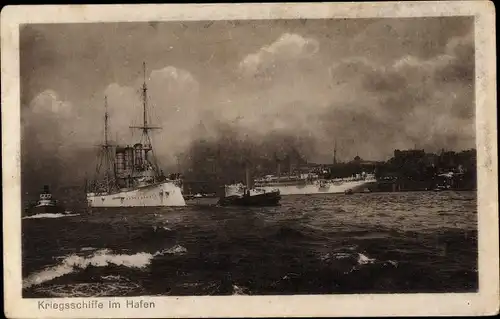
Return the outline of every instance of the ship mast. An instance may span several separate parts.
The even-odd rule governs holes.
[[[142,131],[141,142],[144,141],[143,147],[145,159],[147,159],[147,153],[151,150],[153,158],[153,164],[156,172],[158,175],[158,167],[154,155],[152,147],[151,139],[149,135],[149,130],[160,129],[162,128],[148,125],[148,118],[147,109],[148,105],[147,100],[147,90],[148,90],[146,82],[146,65],[143,61],[143,83],[141,91],[142,95],[143,113],[143,121],[142,126],[130,126],[133,128],[139,129]]]
[[[105,96],[105,113],[104,120],[105,118],[104,125],[104,133],[105,137],[104,141],[105,141],[103,146],[106,147],[108,146],[108,121],[109,117],[108,110],[107,96]]]
[[[109,125],[109,118],[108,107],[107,96],[105,96],[105,102],[104,131],[105,135],[103,147],[104,148],[105,172],[105,179],[106,189],[109,193],[111,186],[111,180],[112,162],[113,160],[111,152],[111,146],[109,143],[108,137]]]
[[[111,173],[113,166],[113,160],[111,152],[112,150],[112,146],[109,142],[108,138],[109,124],[109,116],[108,109],[107,96],[105,96],[104,105],[105,110],[104,117],[104,144],[99,145],[102,151],[100,156],[100,160],[96,168],[96,174],[99,175],[102,166],[104,165],[104,185],[99,186],[95,185],[98,189],[102,186],[104,186],[104,191],[109,192],[112,187],[112,178]]]
[[[145,137],[149,137],[148,133],[147,122],[147,94],[146,75],[146,69],[145,62],[143,62],[143,84],[142,88],[143,102],[143,134]]]
[[[337,143],[335,139],[334,146],[333,162],[333,164],[337,164]]]

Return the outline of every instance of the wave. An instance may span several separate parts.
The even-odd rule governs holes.
[[[358,253],[357,260],[356,264],[352,266],[349,270],[344,272],[344,274],[348,274],[359,270],[362,269],[361,266],[372,265],[376,265],[379,267],[387,267],[387,266],[395,268],[398,267],[399,262],[391,260],[383,261],[379,261],[375,258],[371,258],[361,253]]]
[[[319,259],[327,262],[345,260],[352,260],[356,261],[359,259],[363,260],[368,257],[356,252],[358,245],[352,244],[346,244],[348,245],[343,245],[343,247],[339,250],[331,252],[322,253],[319,255]]]
[[[357,260],[359,265],[363,265],[375,263],[376,259],[367,257],[366,255],[359,253],[358,254],[358,260]]]
[[[187,249],[184,247],[180,245],[176,245],[166,250],[163,250],[154,254],[154,256],[164,255],[165,254],[182,255],[186,253],[187,253]]]
[[[162,230],[167,231],[171,231],[173,230],[166,226],[153,226],[154,233],[155,232]]]
[[[374,266],[379,267],[398,267],[398,262],[393,260],[381,261],[370,257],[363,253],[352,251],[341,251],[339,252],[331,252],[323,253],[319,255],[319,259],[324,262],[328,263],[335,266],[334,267],[346,268],[348,269],[342,273],[347,274],[357,271],[366,267]]]
[[[360,266],[371,264],[373,264],[377,261],[376,260],[375,258],[371,258],[361,253],[357,253],[357,257],[356,262],[350,269],[344,272],[345,275],[349,274],[356,271],[360,269]]]
[[[22,219],[31,219],[50,218],[56,218],[67,217],[78,216],[81,214],[63,213],[55,213],[57,214],[49,213],[40,213],[42,214],[38,214],[30,216],[23,217]]]
[[[396,267],[398,266],[398,262],[397,261],[389,260],[388,259],[387,263],[395,267]]]
[[[248,289],[244,287],[236,286],[238,285],[233,285],[232,287],[233,291],[232,295],[248,295]]]
[[[32,286],[37,285],[74,272],[80,270],[87,268],[88,266],[103,267],[110,265],[114,265],[135,268],[145,268],[150,262],[154,255],[147,253],[138,253],[133,255],[113,254],[109,254],[109,250],[103,249],[88,257],[84,257],[73,254],[64,258],[61,264],[51,267],[45,269],[30,276],[23,281],[23,288],[28,288]]]
[[[320,260],[330,262],[328,261],[336,260],[347,259],[352,258],[353,254],[348,252],[336,252],[334,253],[325,253],[320,255]]]
[[[174,247],[154,253],[154,254],[143,252],[130,255],[124,254],[113,254],[107,249],[102,249],[89,256],[81,256],[74,254],[67,256],[61,258],[62,262],[58,265],[46,268],[29,276],[23,280],[23,288],[29,288],[57,278],[63,276],[68,275],[77,271],[85,269],[90,266],[97,267],[105,267],[111,265],[139,269],[143,269],[150,265],[151,261],[154,257],[166,254],[173,254],[177,255],[186,253],[187,249],[179,245],[175,245]]]
[[[123,278],[119,275],[108,275],[106,276],[101,276],[102,279],[106,280],[110,280],[115,281],[120,280]]]

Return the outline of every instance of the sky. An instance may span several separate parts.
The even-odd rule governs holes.
[[[177,155],[188,152],[193,142],[202,139],[220,140],[226,132],[220,127],[231,127],[230,132],[243,141],[263,141],[274,136],[289,136],[275,145],[277,150],[291,143],[311,162],[331,163],[335,143],[338,159],[347,161],[357,155],[366,160],[387,160],[395,149],[419,148],[434,152],[442,149],[461,150],[475,147],[474,62],[474,41],[473,18],[467,17],[419,18],[211,21],[24,25],[21,29],[20,38],[22,150],[22,169],[24,175],[43,171],[39,179],[68,174],[84,174],[93,168],[96,145],[103,141],[104,97],[108,100],[111,136],[115,142],[132,144],[137,135],[128,126],[140,124],[142,115],[140,89],[143,80],[142,63],[146,63],[146,78],[149,90],[150,122],[163,128],[152,135],[158,159],[165,165],[174,165]]]

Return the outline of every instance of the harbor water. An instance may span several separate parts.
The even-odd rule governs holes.
[[[245,208],[194,206],[142,210],[138,208],[88,212],[74,209],[69,215],[48,214],[24,217],[22,221],[23,269],[23,294],[24,298],[41,297],[170,295],[236,295],[373,293],[450,292],[474,292],[478,286],[477,257],[477,204],[475,192],[436,192],[376,193],[345,195],[300,195],[283,197],[279,207],[249,207]]]

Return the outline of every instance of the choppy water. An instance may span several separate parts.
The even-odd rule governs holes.
[[[23,297],[169,295],[288,294],[416,292],[456,292],[475,291],[478,285],[477,262],[477,208],[475,192],[445,192],[383,193],[345,195],[312,195],[283,197],[281,207],[262,208],[195,207],[167,208],[149,211],[125,210],[113,213],[100,211],[90,214],[79,212],[66,216],[42,216],[38,218],[23,219]]]

